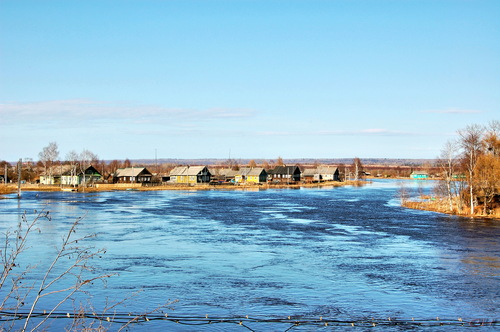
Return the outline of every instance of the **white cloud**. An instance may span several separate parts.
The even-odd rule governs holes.
[[[21,124],[36,123],[50,126],[63,124],[71,126],[78,126],[88,124],[94,124],[106,121],[108,125],[126,122],[144,124],[167,123],[173,120],[177,122],[188,122],[193,120],[204,121],[212,119],[232,119],[247,118],[253,116],[255,112],[243,109],[229,109],[217,108],[202,110],[174,108],[170,108],[154,105],[148,105],[120,102],[109,102],[80,99],[69,99],[67,100],[56,100],[26,103],[6,103],[0,104],[0,112],[4,124]]]
[[[263,136],[313,136],[317,135],[328,136],[389,136],[412,136],[417,134],[409,132],[397,131],[390,130],[386,129],[376,128],[367,128],[369,129],[353,130],[342,130],[326,131],[322,130],[318,131],[271,131],[259,132],[256,134]]]

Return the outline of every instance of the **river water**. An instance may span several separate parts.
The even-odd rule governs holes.
[[[24,263],[37,262],[40,267],[46,266],[61,238],[76,217],[83,217],[78,234],[98,233],[97,238],[89,240],[93,245],[108,250],[102,259],[92,262],[104,272],[119,273],[108,281],[106,287],[95,285],[90,290],[92,303],[99,309],[105,300],[116,301],[138,290],[143,291],[128,301],[125,310],[138,313],[154,308],[170,299],[179,300],[167,311],[170,315],[219,317],[246,316],[266,318],[305,317],[346,320],[374,319],[434,319],[440,318],[490,321],[500,318],[500,222],[456,217],[430,212],[405,209],[399,206],[397,181],[379,180],[362,187],[319,188],[248,191],[122,191],[95,193],[43,192],[24,192],[22,199],[0,199],[0,229],[14,228],[24,210],[31,219],[35,210],[49,210],[53,219],[40,222],[40,232],[33,235]],[[134,328],[156,330],[201,330],[169,322],[146,322]],[[406,186],[416,194],[418,190],[430,191],[431,182],[407,181]],[[218,324],[202,328],[213,331],[240,330],[236,325]],[[251,327],[255,330],[286,330],[286,325],[265,326],[257,323]],[[49,308],[55,298],[41,303]],[[304,330],[319,330],[318,324]],[[34,271],[32,279],[41,278]]]

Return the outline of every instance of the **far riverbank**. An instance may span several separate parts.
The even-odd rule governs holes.
[[[124,191],[151,191],[174,190],[180,191],[185,190],[191,191],[196,190],[206,191],[207,190],[255,190],[278,189],[320,188],[331,187],[354,186],[359,186],[363,185],[368,181],[346,181],[342,182],[334,181],[326,181],[319,183],[305,183],[283,184],[216,184],[218,185],[206,184],[189,185],[183,184],[172,184],[145,186],[133,183],[129,184],[122,183],[118,184],[97,184],[91,187],[86,188],[54,185],[24,184],[21,187],[21,191],[50,191],[87,192]],[[11,194],[17,192],[17,184],[0,186],[0,195]]]

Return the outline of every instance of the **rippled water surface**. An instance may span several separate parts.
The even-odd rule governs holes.
[[[87,194],[62,192],[24,192],[22,200],[10,199],[0,200],[1,230],[14,226],[23,211],[46,209],[53,215],[52,221],[43,222],[30,251],[30,259],[46,263],[52,246],[58,244],[63,233],[76,217],[84,216],[79,233],[98,232],[94,245],[107,248],[107,253],[97,264],[106,271],[120,273],[109,280],[107,287],[92,290],[96,306],[107,298],[119,298],[136,290],[145,290],[130,302],[127,310],[141,312],[171,299],[180,300],[174,306],[175,314],[196,315],[280,317],[292,316],[349,319],[365,317],[393,317],[412,318],[459,317],[496,319],[499,315],[500,299],[500,221],[475,220],[401,208],[397,198],[398,184],[394,181],[376,181],[363,187],[286,190],[240,191],[208,191],[108,192]],[[416,182],[407,182],[417,192]],[[225,330],[223,325],[212,329]],[[151,324],[152,329],[163,327]]]

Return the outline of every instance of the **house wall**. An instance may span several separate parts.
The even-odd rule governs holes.
[[[263,173],[261,173],[261,174],[257,176],[258,175],[249,175],[247,178],[246,182],[255,183],[263,183],[267,181],[267,175]]]
[[[61,178],[61,183],[64,185],[77,185],[80,183],[80,179],[79,176],[75,176],[63,175]]]
[[[50,176],[46,176],[42,175],[40,177],[40,184],[50,185],[55,184],[54,177]]]
[[[247,177],[247,182],[252,183],[258,183],[259,181],[259,176],[252,175]]]
[[[188,184],[205,183],[210,182],[210,176],[208,173],[204,172],[200,172],[199,174],[193,175],[171,175],[170,178],[170,182],[175,183],[184,184]]]
[[[171,176],[171,181],[175,183],[188,183],[188,177],[184,175],[173,175],[175,176]]]

